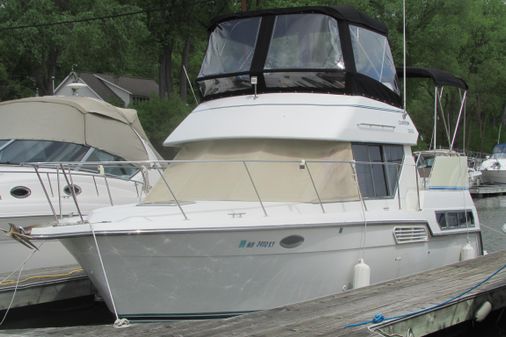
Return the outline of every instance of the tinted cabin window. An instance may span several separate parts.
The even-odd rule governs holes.
[[[117,163],[119,164],[110,164],[104,165],[105,173],[111,175],[123,178],[129,178],[135,174],[138,170],[138,168],[131,164]],[[122,158],[108,153],[97,149],[94,149],[90,156],[85,160],[88,162],[99,162],[124,161],[124,159]],[[83,166],[92,171],[96,171],[96,166],[92,167],[88,165]]]
[[[402,145],[359,144],[352,144],[353,158],[357,161],[356,168],[359,185],[361,191],[362,197],[366,198],[385,197],[393,196],[397,187],[397,183],[401,165],[404,154]]]
[[[474,217],[472,211],[466,210],[459,210],[455,211],[439,211],[435,213],[438,224],[442,230],[462,229],[463,228],[474,227],[475,225]]]
[[[17,164],[25,162],[69,162],[80,161],[89,149],[89,147],[83,145],[65,142],[38,140],[16,140],[2,148],[0,152],[0,163],[4,163]]]

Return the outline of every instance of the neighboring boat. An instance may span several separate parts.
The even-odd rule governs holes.
[[[502,143],[503,144],[496,144],[492,150],[492,154],[486,159],[482,162],[479,168],[482,174],[482,182],[492,184],[506,184],[506,144]]]
[[[431,68],[409,67],[405,69],[401,68],[397,68],[397,73],[399,77],[404,76],[404,70],[406,79],[431,79],[434,87],[433,128],[428,150],[415,152],[416,161],[420,176],[425,184],[429,176],[436,156],[462,156],[467,158],[468,174],[469,185],[473,186],[481,184],[481,171],[477,169],[478,157],[475,156],[471,158],[466,155],[465,144],[465,109],[468,87],[467,83],[462,79],[451,74],[443,70]],[[443,93],[448,87],[459,90],[460,103],[460,107],[455,115],[456,119],[452,122],[450,114],[446,115],[443,109]],[[438,142],[438,120],[442,121],[444,134],[443,141]],[[460,130],[463,138],[461,143],[462,147],[459,152],[453,149],[458,136]],[[446,148],[440,145],[445,144]]]
[[[210,27],[209,45],[197,80],[204,100],[165,141],[165,146],[178,146],[181,150],[165,171],[164,176],[141,204],[102,208],[91,212],[88,223],[19,230],[15,235],[32,240],[59,239],[76,258],[86,271],[111,310],[126,318],[212,317],[233,315],[295,303],[453,263],[482,253],[480,228],[477,213],[468,191],[466,156],[436,155],[427,181],[422,185],[411,150],[419,135],[409,116],[402,109],[395,68],[384,25],[349,7],[309,7],[242,13],[217,19]]]
[[[146,137],[135,110],[117,108],[105,102],[85,97],[46,96],[0,102],[0,200],[0,227],[8,231],[10,223],[20,226],[47,225],[80,214],[84,216],[93,209],[113,204],[131,203],[140,200],[145,190],[145,181],[139,167],[132,164],[109,165],[101,172],[96,162],[152,160],[160,159]],[[25,265],[25,269],[62,265],[76,262],[68,252],[57,241],[45,242],[38,253]],[[3,258],[0,264],[0,273],[17,270],[30,251],[3,235],[0,241],[0,255],[8,258]],[[35,162],[73,162],[77,163],[72,169],[63,171],[59,166],[29,165]],[[72,196],[72,187],[79,202],[78,210]]]

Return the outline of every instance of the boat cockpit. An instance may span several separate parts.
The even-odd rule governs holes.
[[[237,14],[216,19],[211,26],[208,48],[197,80],[201,94],[205,100],[226,96],[272,92],[308,92],[331,93],[365,96],[397,106],[401,103],[395,66],[387,38],[387,29],[382,23],[361,14],[352,8],[344,7],[315,7],[268,10]]]

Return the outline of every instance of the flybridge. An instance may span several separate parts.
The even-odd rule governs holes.
[[[281,9],[242,13],[216,19],[211,26],[207,51],[197,80],[201,94],[205,100],[226,96],[273,92],[310,92],[329,93],[365,96],[397,106],[401,103],[395,67],[387,38],[387,30],[383,24],[349,7],[308,7],[302,8]]]

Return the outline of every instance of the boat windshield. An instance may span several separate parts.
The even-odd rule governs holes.
[[[506,158],[506,144],[498,144],[496,145],[495,145],[492,151],[492,158],[497,159]]]
[[[202,97],[210,99],[228,95],[250,94],[254,92],[310,92],[341,93],[365,96],[396,104],[400,101],[396,70],[386,35],[364,26],[360,26],[323,13],[302,12],[238,18],[234,17],[216,24],[210,34],[206,53],[197,80]]]
[[[355,63],[357,72],[361,73],[378,81],[393,91],[399,93],[395,66],[387,38],[380,34],[374,32],[354,25],[349,26]]]
[[[37,140],[14,140],[0,150],[0,163],[5,164],[19,164],[25,162],[63,162],[80,161],[89,149],[89,147],[82,145],[64,142]]]
[[[91,162],[114,161],[125,161],[121,157],[113,155],[98,149],[84,145],[66,142],[39,140],[17,140],[0,140],[0,164],[9,164],[14,165],[22,163],[39,162]],[[121,163],[117,165],[106,165],[104,169],[107,174],[126,179],[131,177],[140,170],[134,165]],[[78,168],[88,171],[98,172],[97,165],[83,165]]]

